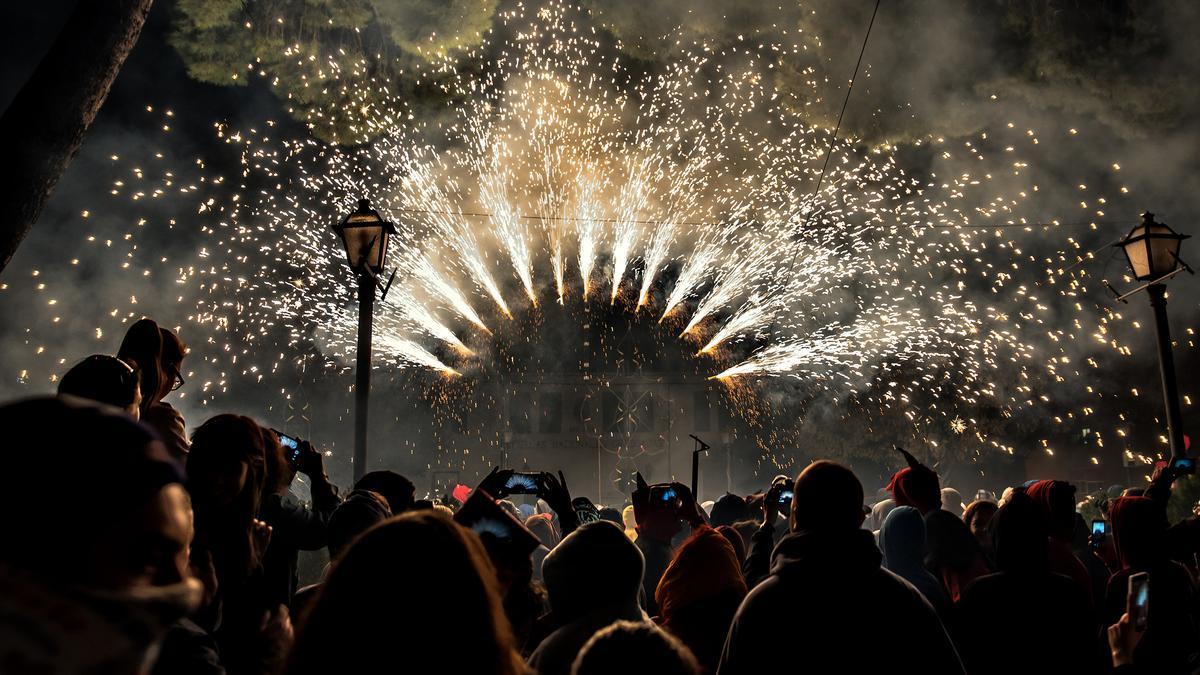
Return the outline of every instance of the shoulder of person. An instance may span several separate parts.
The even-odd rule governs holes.
[[[142,413],[145,420],[152,421],[172,422],[177,421],[182,424],[183,420],[182,414],[168,403],[164,402],[158,402]]]

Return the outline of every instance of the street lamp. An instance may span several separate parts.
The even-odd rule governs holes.
[[[1153,213],[1145,212],[1140,222],[1117,245],[1123,250],[1135,279],[1149,283],[1117,297],[1123,302],[1129,296],[1143,289],[1147,291],[1154,311],[1160,369],[1172,457],[1182,457],[1185,453],[1181,416],[1166,306],[1166,280],[1185,270],[1192,271],[1179,257],[1181,242],[1190,236],[1176,233],[1164,224],[1155,222]]]
[[[373,308],[378,276],[382,272],[390,236],[396,233],[395,225],[382,219],[378,212],[371,208],[368,200],[360,199],[356,210],[348,215],[332,228],[341,239],[346,251],[348,263],[358,279],[359,316],[357,342],[355,398],[355,427],[353,472],[356,482],[365,473],[367,452],[367,429],[371,358]]]

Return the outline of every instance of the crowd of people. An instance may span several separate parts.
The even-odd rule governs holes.
[[[145,318],[131,326],[116,356],[91,355],[61,376],[58,395],[0,405],[7,441],[0,504],[5,546],[0,547],[0,673],[19,675],[77,673],[292,675],[381,672],[426,672],[564,675],[815,672],[864,673],[1195,673],[1200,667],[1197,592],[1200,516],[1168,523],[1167,506],[1180,470],[1160,466],[1149,484],[1100,503],[1102,526],[1090,526],[1079,513],[1072,484],[1039,479],[967,504],[930,469],[902,450],[905,465],[873,504],[853,471],[833,461],[814,461],[793,477],[780,475],[758,492],[699,503],[685,484],[637,482],[627,504],[601,506],[572,495],[564,475],[497,468],[472,490],[430,501],[418,499],[412,482],[391,470],[367,473],[346,491],[330,484],[320,450],[237,414],[216,414],[192,429],[164,399],[181,386],[187,347],[174,333]],[[300,579],[300,552],[323,549],[330,560],[318,580]],[[307,476],[311,497],[302,503],[288,490],[298,473]]]

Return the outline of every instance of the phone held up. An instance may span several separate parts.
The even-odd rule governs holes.
[[[1130,576],[1128,582],[1128,602],[1127,611],[1131,622],[1139,632],[1145,630],[1148,624],[1149,586],[1149,577],[1147,572],[1140,572]]]
[[[294,468],[298,467],[301,450],[301,444],[300,439],[285,434],[277,430],[272,429],[278,438],[281,445],[284,449],[289,464]]]
[[[1101,519],[1093,519],[1091,525],[1091,544],[1093,548],[1100,548],[1107,538],[1108,530],[1108,522]]]
[[[677,509],[681,506],[682,500],[673,485],[668,484],[658,484],[650,486],[650,504],[666,507],[672,509]]]
[[[1196,462],[1195,458],[1187,457],[1179,457],[1172,460],[1171,467],[1176,475],[1191,475],[1196,473]]]
[[[521,472],[514,472],[507,479],[503,486],[504,493],[508,495],[535,495],[539,494],[541,485],[541,477],[539,473]]]

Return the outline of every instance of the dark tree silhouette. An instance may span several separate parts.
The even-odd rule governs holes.
[[[0,184],[0,273],[5,268],[23,239],[36,221],[59,179],[82,144],[84,136],[105,100],[113,82],[140,35],[153,0],[84,0],[79,2],[51,48],[0,119],[0,145],[9,154],[10,177]]]

